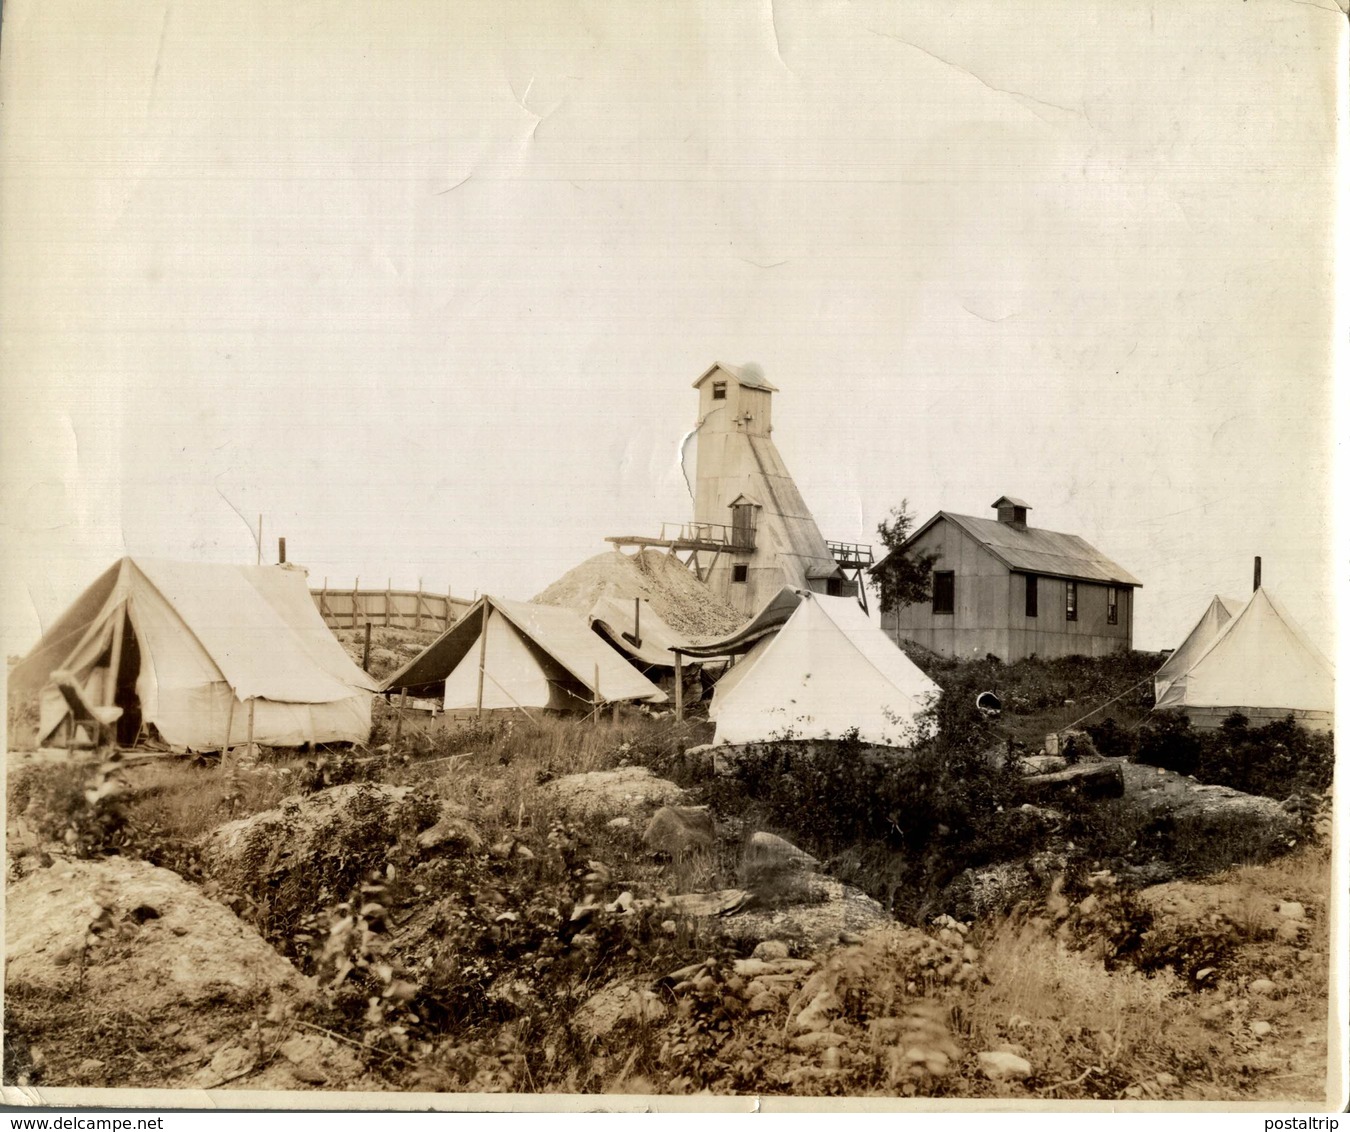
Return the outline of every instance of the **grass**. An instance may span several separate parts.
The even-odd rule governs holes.
[[[371,748],[302,757],[267,753],[253,764],[195,765],[184,760],[152,761],[123,772],[128,788],[116,801],[120,851],[149,856],[191,876],[191,848],[223,821],[278,807],[286,797],[341,782],[370,781],[415,787],[420,797],[460,809],[482,837],[479,848],[397,857],[397,878],[380,891],[398,933],[369,915],[378,951],[351,954],[368,962],[330,995],[316,1020],[325,1027],[385,1051],[373,1066],[391,1086],[562,1091],[873,1092],[887,1096],[912,1087],[886,1049],[856,1044],[844,1050],[848,1077],[786,1079],[787,1019],[750,1016],[716,985],[703,1000],[661,991],[677,1008],[666,1021],[621,1029],[607,1046],[579,1036],[571,1020],[579,1003],[613,980],[644,986],[693,961],[745,953],[723,948],[714,923],[678,917],[658,906],[633,916],[572,917],[590,886],[612,899],[746,886],[767,906],[810,898],[810,879],[789,868],[758,870],[742,861],[743,838],[755,829],[778,829],[742,795],[710,783],[685,750],[710,738],[706,722],[676,723],[627,709],[602,719],[498,717],[426,734],[407,731],[394,749],[392,712],[379,701]],[[909,957],[860,948],[835,971],[857,1035],[871,1016],[895,1017],[897,1032],[934,1033],[935,1053],[945,1050],[934,1018],[948,1019],[958,1047],[947,1052],[951,1075],[920,1087],[949,1096],[1019,1095],[1049,1099],[1224,1099],[1315,1095],[1321,1076],[1294,1062],[1290,1047],[1256,1044],[1245,1029],[1255,1007],[1232,1006],[1218,1023],[1208,1010],[1260,972],[1278,980],[1282,995],[1268,1009],[1281,1041],[1326,1025],[1325,941],[1305,942],[1318,955],[1306,962],[1258,931],[1260,909],[1278,900],[1301,899],[1316,930],[1324,929],[1329,857],[1325,850],[1306,848],[1271,862],[1233,867],[1211,879],[1247,892],[1252,914],[1237,925],[1235,957],[1220,989],[1199,988],[1170,967],[1150,975],[1124,962],[1108,971],[1103,954],[1025,910],[974,927],[982,979],[930,986]],[[714,848],[663,861],[645,851],[640,823],[613,828],[604,817],[578,820],[561,811],[547,785],[557,777],[640,764],[721,804],[723,835]],[[10,1029],[16,1059],[32,1044],[49,1050],[48,1083],[77,1083],[85,1059],[105,1059],[110,1081],[162,1083],[163,1062],[152,1041],[123,1018],[109,1021],[126,1040],[114,1059],[99,1054],[79,1009],[18,997]],[[1265,854],[1261,838],[1187,823],[1151,832],[1110,802],[1066,815],[1074,837],[1097,854],[1079,863],[1092,867],[1158,852],[1185,855],[1192,873]],[[827,864],[840,880],[860,882],[920,922],[931,916],[915,878],[923,860],[873,841],[844,844]],[[45,811],[52,835],[80,807],[94,764],[87,761],[27,768],[9,781],[10,815]],[[980,1075],[974,1053],[1005,1046],[1024,1051],[1035,1070],[1024,1086],[995,1087]],[[1029,663],[1016,684],[1029,705],[1060,668]],[[402,979],[419,987],[412,1007],[370,1003]],[[1079,677],[1088,690],[1130,676],[1132,660],[1114,672],[1104,663]],[[362,826],[359,850],[386,859],[389,838]],[[338,915],[321,901],[311,911],[322,939]],[[950,804],[992,810],[995,798],[959,795]],[[295,940],[272,941],[303,966],[310,960]],[[974,686],[987,675],[978,670],[955,675]],[[86,829],[92,844],[114,826]],[[337,825],[329,851],[343,851]]]

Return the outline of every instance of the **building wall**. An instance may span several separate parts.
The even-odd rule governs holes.
[[[1011,572],[983,546],[950,521],[936,522],[915,544],[915,552],[939,554],[934,570],[955,572],[954,614],[934,614],[931,601],[882,615],[882,627],[888,634],[912,641],[943,656],[971,659],[992,654],[1009,663],[1033,655],[1048,658],[1075,655],[1098,656],[1130,648],[1134,596],[1130,587],[1117,587],[1118,624],[1107,625],[1108,586],[1078,581],[1078,620],[1069,622],[1066,615],[1067,580],[1038,575],[1038,615],[1033,619],[1025,614],[1026,575]]]
[[[695,522],[728,527],[732,523],[731,503],[743,495],[757,504],[755,550],[722,552],[706,581],[714,592],[748,616],[757,611],[785,585],[806,589],[810,572],[836,568],[832,555],[771,438],[771,392],[744,387],[732,375],[715,372],[699,387],[699,422],[695,463]],[[714,383],[726,380],[726,400],[716,402],[712,397]],[[734,568],[738,563],[747,566],[745,582],[734,581]]]

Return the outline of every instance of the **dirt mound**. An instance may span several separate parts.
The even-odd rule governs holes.
[[[617,550],[601,554],[585,561],[558,579],[532,600],[539,603],[569,608],[585,616],[599,597],[608,590],[625,599],[639,598],[648,602],[656,614],[676,631],[695,639],[714,639],[732,632],[744,622],[744,617],[714,594],[686,567],[672,556],[650,549],[630,557]]]
[[[249,921],[265,926],[269,938],[280,939],[306,913],[343,898],[373,870],[383,871],[391,853],[406,842],[409,853],[435,847],[431,844],[416,845],[417,835],[435,829],[445,813],[438,800],[407,787],[362,783],[332,787],[309,795],[294,795],[285,799],[279,807],[224,824],[208,834],[202,847],[202,860],[212,894],[239,910]],[[469,839],[467,828],[459,840]]]
[[[177,1006],[191,1007],[213,1000],[249,1004],[270,996],[289,1000],[307,993],[305,979],[230,911],[206,897],[174,873],[137,860],[115,857],[97,861],[73,861],[33,874],[8,889],[6,925],[6,986],[66,992],[81,984],[84,994],[110,1002],[124,1002],[142,1011],[156,1012]]]
[[[299,1033],[293,1015],[314,997],[315,986],[237,917],[173,873],[134,859],[114,857],[101,860],[64,862],[31,875],[8,888],[6,924],[6,1043],[15,1042],[23,1054],[16,1065],[7,1053],[7,1071],[36,1085],[213,1086],[294,1087],[353,1076],[356,1063],[341,1051],[289,1063],[295,1074],[273,1072],[267,1082],[254,1080],[270,1060],[266,1052]]]

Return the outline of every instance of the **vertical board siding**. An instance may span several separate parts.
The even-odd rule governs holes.
[[[1012,572],[985,547],[945,518],[932,526],[914,545],[915,552],[939,554],[935,569],[955,572],[955,615],[934,614],[930,602],[882,615],[882,628],[889,636],[910,640],[943,656],[976,659],[991,654],[1009,663],[1032,656],[1051,658],[1074,655],[1103,656],[1132,647],[1133,592],[1130,587],[1118,586],[1118,624],[1107,623],[1108,586],[1093,582],[1078,580],[1078,620],[1071,622],[1066,619],[1067,580],[1038,574],[1038,617],[1025,616],[1026,574]]]

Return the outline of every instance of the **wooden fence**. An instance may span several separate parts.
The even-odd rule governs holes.
[[[348,589],[323,587],[311,591],[317,607],[325,622],[331,629],[355,629],[369,623],[375,627],[391,627],[432,630],[444,630],[454,624],[472,606],[473,602],[447,593],[432,593],[420,590],[360,589],[358,578],[356,586]]]

